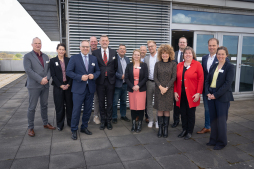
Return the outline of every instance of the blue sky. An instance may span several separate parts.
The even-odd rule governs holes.
[[[20,4],[17,0],[0,0],[0,24],[1,22],[0,31],[0,51],[28,51],[32,50],[31,42],[34,37],[39,37],[42,41],[42,51],[50,51],[54,52],[56,48],[56,47],[59,42],[52,42],[42,30]]]

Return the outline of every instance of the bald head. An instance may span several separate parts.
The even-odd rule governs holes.
[[[144,58],[146,55],[147,51],[147,47],[143,45],[141,46],[140,47],[140,54],[141,58]]]
[[[91,36],[90,39],[90,43],[91,51],[93,51],[97,49],[98,42],[96,37],[95,36]]]

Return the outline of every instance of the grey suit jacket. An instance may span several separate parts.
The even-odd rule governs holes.
[[[47,88],[49,88],[49,83],[48,83],[45,85],[41,85],[40,83],[43,78],[47,76],[48,81],[49,80],[51,76],[50,73],[50,66],[49,62],[50,62],[49,58],[46,54],[42,53],[43,60],[44,64],[44,68],[42,65],[36,54],[35,55],[34,51],[32,51],[24,55],[23,63],[25,71],[26,72],[28,77],[27,78],[26,85],[24,85],[28,88],[41,88],[44,86]]]
[[[148,77],[149,79],[150,69],[149,63],[150,61],[150,55],[148,56],[146,56],[144,60],[145,61],[143,62],[147,64],[148,72]],[[157,57],[156,60],[157,63],[159,61]],[[158,54],[158,53],[157,52],[157,54]]]

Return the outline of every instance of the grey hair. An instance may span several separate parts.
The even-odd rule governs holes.
[[[88,42],[90,46],[90,42],[87,40],[83,40],[80,42],[80,46],[81,48],[81,44],[84,42]]]
[[[41,39],[37,37],[36,37],[32,39],[32,45],[35,39],[39,39],[41,42]]]

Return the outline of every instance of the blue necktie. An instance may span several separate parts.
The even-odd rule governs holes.
[[[87,57],[89,56],[85,55],[84,63],[85,65],[86,70],[88,73],[88,64]]]

